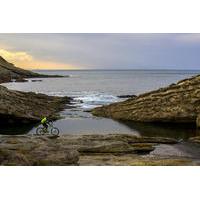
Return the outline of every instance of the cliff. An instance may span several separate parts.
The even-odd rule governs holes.
[[[96,108],[92,110],[92,113],[97,116],[109,117],[114,119],[121,120],[127,120],[143,122],[158,122],[187,123],[193,123],[198,122],[197,125],[200,123],[199,117],[198,116],[200,112],[200,75],[194,77],[183,80],[164,88],[159,89],[154,91],[142,94],[136,97],[131,98],[123,102],[111,104],[111,105]]]

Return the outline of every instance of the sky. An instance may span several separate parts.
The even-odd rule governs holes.
[[[59,34],[40,33],[24,34],[4,34],[0,33],[0,56],[20,67],[27,69],[114,69],[200,69],[200,34],[145,34],[132,33],[104,34],[97,33]]]

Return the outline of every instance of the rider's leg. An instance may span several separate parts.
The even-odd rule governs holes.
[[[47,132],[48,127],[49,126],[45,123],[43,123],[43,126],[46,130]]]

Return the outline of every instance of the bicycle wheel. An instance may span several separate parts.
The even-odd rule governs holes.
[[[36,135],[40,135],[44,134],[44,129],[42,127],[38,127],[36,130]]]
[[[54,126],[51,130],[51,134],[55,136],[58,136],[59,134],[59,129],[55,127]]]

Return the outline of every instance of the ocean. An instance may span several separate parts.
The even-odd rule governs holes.
[[[85,112],[95,107],[112,103],[124,100],[118,96],[125,95],[136,95],[166,86],[182,79],[190,77],[200,73],[198,70],[50,70],[39,70],[35,72],[45,74],[68,75],[70,77],[58,78],[36,78],[42,81],[33,82],[30,78],[28,82],[16,83],[15,82],[2,84],[10,89],[25,91],[30,91],[38,93],[44,93],[49,95],[62,96],[69,96],[74,98],[73,105],[74,103],[75,108],[65,110],[61,112],[62,119],[58,120],[54,123],[60,130],[62,134],[93,134],[100,133],[104,134],[109,133],[129,133],[137,135],[158,136],[181,138],[187,138],[199,134],[195,127],[183,125],[178,126],[158,124],[148,124],[129,122],[123,122],[115,121],[111,119],[95,117],[88,112]],[[30,134],[34,133],[36,127],[10,127],[5,129],[0,129],[0,133],[19,133]]]

